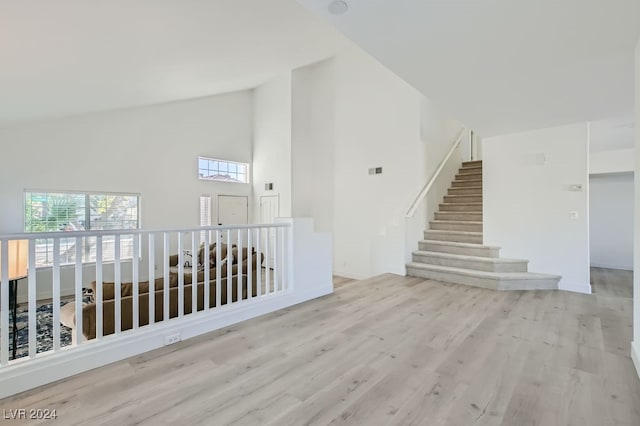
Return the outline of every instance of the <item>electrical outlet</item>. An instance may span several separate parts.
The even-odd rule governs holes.
[[[179,333],[174,333],[176,334],[166,335],[165,338],[165,346],[177,343],[181,341],[181,334]]]

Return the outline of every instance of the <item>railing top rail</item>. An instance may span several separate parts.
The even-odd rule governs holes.
[[[221,225],[187,228],[147,229],[143,228],[135,229],[111,230],[77,231],[34,232],[28,233],[0,234],[0,240],[12,240],[27,239],[31,240],[40,239],[69,238],[104,236],[127,235],[133,235],[155,233],[163,233],[167,232],[174,233],[200,232],[210,230],[227,230],[244,229],[273,228],[284,228],[291,227],[291,223],[271,223],[273,224],[229,225]]]
[[[429,190],[455,150],[459,145],[462,139],[466,129],[463,126],[458,135],[448,153],[440,163],[435,171],[432,175],[430,179],[425,184],[409,208],[406,214],[406,217],[413,217],[419,205],[425,197]]]

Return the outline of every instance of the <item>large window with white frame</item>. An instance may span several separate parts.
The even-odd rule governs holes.
[[[245,183],[249,183],[248,168],[248,164],[199,156],[198,161],[198,169],[199,179],[204,180],[209,180],[226,182]]]
[[[140,194],[47,191],[25,190],[24,225],[25,232],[66,232],[98,230],[117,230],[138,229],[140,222]],[[53,264],[53,239],[37,239],[36,244],[36,267],[49,266]],[[76,238],[70,235],[60,240],[60,261],[62,265],[76,262]],[[82,262],[92,262],[96,260],[97,237],[82,238]],[[103,261],[113,261],[115,257],[115,236],[105,236],[102,241]],[[121,235],[120,240],[120,259],[133,258],[133,235]]]

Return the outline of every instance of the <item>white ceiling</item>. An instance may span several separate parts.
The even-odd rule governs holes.
[[[326,11],[330,0],[297,0],[313,11],[323,17],[389,68],[453,115],[487,136],[574,122],[630,116],[633,109],[633,82],[634,48],[640,36],[640,0],[346,0],[350,9],[345,15],[333,16]]]
[[[43,1],[29,0],[0,0],[0,125],[19,122],[150,104],[196,97],[254,87],[279,73],[332,56],[346,42],[343,36],[292,0],[104,0],[100,1],[70,0]]]

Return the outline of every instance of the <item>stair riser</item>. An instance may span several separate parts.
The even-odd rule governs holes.
[[[554,279],[531,279],[527,280],[499,279],[490,279],[486,278],[461,275],[447,272],[437,271],[432,271],[415,268],[407,267],[407,275],[444,282],[504,291],[517,290],[548,290],[557,289],[558,284],[558,280]]]
[[[448,191],[448,195],[475,195],[482,196],[483,192],[482,188],[469,187],[467,188],[457,188],[453,187],[455,188],[449,188]]]
[[[482,235],[452,235],[435,231],[424,231],[424,238],[429,240],[458,242],[465,243],[469,243],[482,244]]]
[[[470,256],[487,257],[495,258],[499,257],[499,249],[486,247],[469,248],[452,246],[429,242],[419,242],[419,250],[446,253],[464,255]]]
[[[477,174],[482,175],[483,171],[482,172],[482,168],[460,168],[458,172],[459,175],[467,175],[472,174],[470,175]]]
[[[466,161],[462,163],[462,167],[479,165],[482,166],[483,162],[482,160],[474,160],[470,161]]]
[[[435,212],[435,220],[463,221],[483,221],[482,213],[469,213],[447,212]]]
[[[430,230],[444,230],[459,231],[478,232],[482,232],[482,228],[483,228],[482,224],[466,223],[446,223],[430,222]]]
[[[448,283],[459,284],[495,290],[498,288],[497,281],[481,278],[468,277],[446,272],[425,270],[416,268],[407,267],[407,275],[437,281]]]
[[[478,180],[482,180],[483,178],[482,174],[472,173],[474,174],[458,174],[455,176],[455,180],[458,181]]]
[[[481,171],[483,170],[482,165],[464,165],[458,170],[470,170]]]
[[[475,181],[473,180],[458,180],[452,182],[452,187],[455,188],[461,188],[478,186],[482,186],[482,180]]]
[[[482,203],[482,195],[465,195],[455,196],[447,195],[443,197],[445,203]]]
[[[473,212],[482,213],[482,205],[472,205],[472,206],[461,204],[440,204],[440,211],[446,211],[469,212]]]
[[[445,258],[437,256],[413,254],[413,261],[427,264],[476,270],[490,272],[527,272],[527,262],[509,263],[480,262],[469,260]]]

